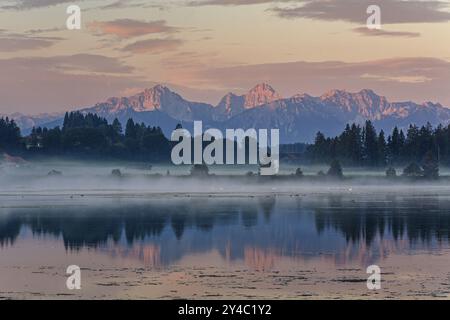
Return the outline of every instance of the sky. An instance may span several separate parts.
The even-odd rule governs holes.
[[[64,111],[89,106],[113,96],[128,96],[158,84],[166,85],[187,99],[215,104],[228,92],[244,93],[257,84],[263,82],[269,83],[284,97],[305,93],[318,96],[333,89],[356,91],[369,88],[393,101],[438,102],[450,108],[450,1],[395,0],[110,0],[0,0],[0,114],[22,113],[35,114]],[[81,8],[81,30],[67,30],[67,6],[76,4]],[[381,10],[381,30],[367,29],[367,6],[377,4]]]

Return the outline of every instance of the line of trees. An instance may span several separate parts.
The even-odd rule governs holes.
[[[14,121],[7,118],[0,118],[0,151],[12,152],[17,154],[28,155],[91,157],[149,161],[169,161],[173,143],[164,136],[160,128],[136,123],[130,118],[127,122],[124,131],[121,123],[116,119],[111,123],[95,114],[85,114],[78,112],[66,113],[62,128],[56,127],[51,129],[38,127],[33,129],[30,135],[25,137],[21,136],[20,130]],[[363,126],[355,124],[347,125],[342,133],[335,137],[325,137],[321,132],[317,133],[314,143],[306,147],[303,157],[311,163],[328,164],[337,159],[343,166],[386,167],[400,165],[406,165],[413,162],[423,163],[425,157],[433,159],[444,165],[450,165],[450,125],[446,127],[441,125],[435,128],[428,124],[419,128],[413,124],[405,131],[395,127],[390,135],[386,137],[384,131],[377,132],[371,121],[367,121]]]
[[[5,118],[0,118],[0,149],[17,151],[21,149],[22,145],[20,130],[16,124],[13,119]]]
[[[106,158],[135,160],[156,161],[168,160],[170,158],[171,142],[163,135],[162,130],[158,127],[147,126],[143,123],[139,124],[130,119],[126,123],[125,132],[123,132],[121,123],[116,119],[111,123],[95,114],[83,114],[79,112],[66,113],[62,128],[58,126],[51,129],[38,127],[33,129],[29,136],[22,138],[19,129],[13,120],[5,119],[0,119],[0,150],[9,151],[31,156],[37,155]]]
[[[402,165],[413,162],[422,162],[426,156],[434,158],[442,164],[450,165],[450,126],[445,127],[441,125],[435,128],[428,124],[419,128],[415,125],[410,125],[406,132],[395,127],[390,135],[387,138],[383,129],[378,133],[371,121],[367,121],[363,127],[356,124],[348,125],[340,135],[334,138],[326,137],[320,132],[317,133],[314,143],[308,147],[305,155],[308,160],[313,163],[330,163],[335,158],[345,165],[371,167],[383,167],[393,165]]]

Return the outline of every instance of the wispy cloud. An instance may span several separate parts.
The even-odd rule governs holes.
[[[66,31],[67,29],[60,27],[54,27],[54,28],[36,29],[31,29],[25,32],[28,34],[34,35],[37,34],[51,33],[55,32]]]
[[[137,54],[157,54],[162,53],[169,50],[173,50],[177,48],[182,45],[183,41],[178,39],[171,39],[165,38],[167,39],[149,39],[135,42],[125,46],[122,50],[131,52]]]
[[[143,5],[143,3],[142,2],[138,3],[136,3],[132,0],[118,0],[114,2],[102,6],[98,8],[103,9],[119,9],[135,7],[139,7]]]
[[[353,29],[353,31],[365,36],[384,37],[398,37],[415,38],[420,37],[421,34],[417,32],[396,31],[392,31],[381,29],[370,29],[366,27],[361,27]]]
[[[79,74],[85,72],[93,73],[116,74],[130,74],[134,69],[127,65],[117,58],[94,54],[76,54],[74,55],[66,55],[47,57],[29,57],[5,59],[1,60],[4,66],[17,66],[21,65],[25,68],[55,71],[59,73],[75,73]]]
[[[48,37],[34,36],[25,34],[21,34],[9,33],[4,30],[0,30],[0,52],[13,52],[25,50],[33,50],[45,48],[49,47],[55,44],[55,43],[65,39],[58,37]]]
[[[387,76],[372,74],[363,74],[360,78],[375,79],[379,81],[395,82],[406,83],[422,83],[434,80],[425,76]]]
[[[168,26],[164,20],[154,21],[142,21],[130,19],[118,19],[111,21],[96,21],[88,23],[88,28],[94,32],[100,35],[113,35],[120,38],[127,38],[140,36],[150,34],[164,34],[176,32],[177,28]]]
[[[448,83],[450,83],[450,62],[442,59],[422,57],[416,58],[394,58],[351,63],[347,62],[328,61],[320,62],[296,62],[237,66],[224,68],[206,68],[202,71],[192,75],[191,83],[196,83],[226,90],[237,88],[245,89],[251,87],[256,83],[263,81],[270,83],[279,88],[281,93],[286,96],[296,94],[300,89],[304,92],[320,96],[326,90],[335,89],[360,90],[364,88],[371,88],[395,100],[411,99],[419,101],[431,100],[440,102],[450,106],[450,94],[448,90]]]
[[[114,9],[135,8],[152,8],[160,10],[166,10],[168,7],[168,1],[159,1],[161,2],[154,1],[150,2],[131,0],[117,0],[113,2],[99,7],[97,8],[100,9]]]
[[[294,2],[298,0],[193,0],[187,2],[188,7],[189,6],[208,6],[212,5],[223,6],[232,6],[253,5],[258,4],[273,3],[290,2]]]
[[[6,4],[2,5],[0,8],[6,9],[23,10],[31,9],[36,8],[40,8],[49,7],[57,5],[64,4],[74,3],[74,1],[72,0],[9,0],[11,1],[6,1]],[[88,1],[93,2],[93,0],[78,0],[81,1]]]
[[[364,23],[367,17],[366,12],[368,6],[374,4],[373,0],[299,0],[300,5],[284,7],[276,7],[269,10],[282,18],[294,19],[295,18],[304,18],[328,21],[344,21],[354,23]],[[444,22],[450,21],[450,12],[445,10],[450,8],[450,2],[446,1],[394,0],[377,0],[376,4],[380,6],[382,11],[382,23],[386,24],[407,23],[421,23]]]
[[[91,73],[120,74],[128,74],[132,72],[133,68],[125,64],[117,58],[94,54],[74,54],[76,55],[62,56],[57,56],[46,58],[31,58],[27,60],[24,59],[24,63],[28,62],[33,63],[39,62],[40,66],[47,66],[47,68],[65,72],[75,72],[77,73],[85,71]]]
[[[98,55],[80,54],[74,55],[47,57],[36,57],[0,59],[0,94],[2,98],[0,102],[0,111],[5,112],[15,112],[38,113],[44,111],[56,111],[67,110],[86,105],[91,105],[104,98],[117,95],[123,89],[132,86],[145,86],[146,82],[133,73],[133,68],[126,65],[116,58]]]

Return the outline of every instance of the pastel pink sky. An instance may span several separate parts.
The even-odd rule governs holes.
[[[158,83],[167,85],[188,99],[216,104],[226,92],[244,93],[257,83],[268,82],[285,97],[300,93],[319,95],[332,89],[344,89],[352,91],[369,88],[396,101],[405,100],[438,102],[450,106],[450,1],[352,0],[156,0],[152,1],[138,0],[0,0],[0,114],[19,112],[31,114],[67,110],[92,105],[111,96],[127,96]],[[66,30],[66,7],[71,4],[78,4],[82,10],[82,29],[73,31]],[[382,9],[382,30],[369,30],[365,27],[368,5],[377,3]]]

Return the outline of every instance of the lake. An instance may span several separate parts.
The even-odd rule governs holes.
[[[0,195],[0,298],[41,299],[45,298],[144,299],[148,298],[237,299],[341,299],[345,298],[388,299],[429,299],[450,298],[450,192],[411,193],[392,190],[388,192],[344,192],[289,194],[215,194],[127,194],[63,193],[59,194],[5,193]],[[66,286],[66,269],[70,264],[81,267],[81,290],[68,290]],[[366,267],[377,264],[382,270],[380,290],[368,290]]]

